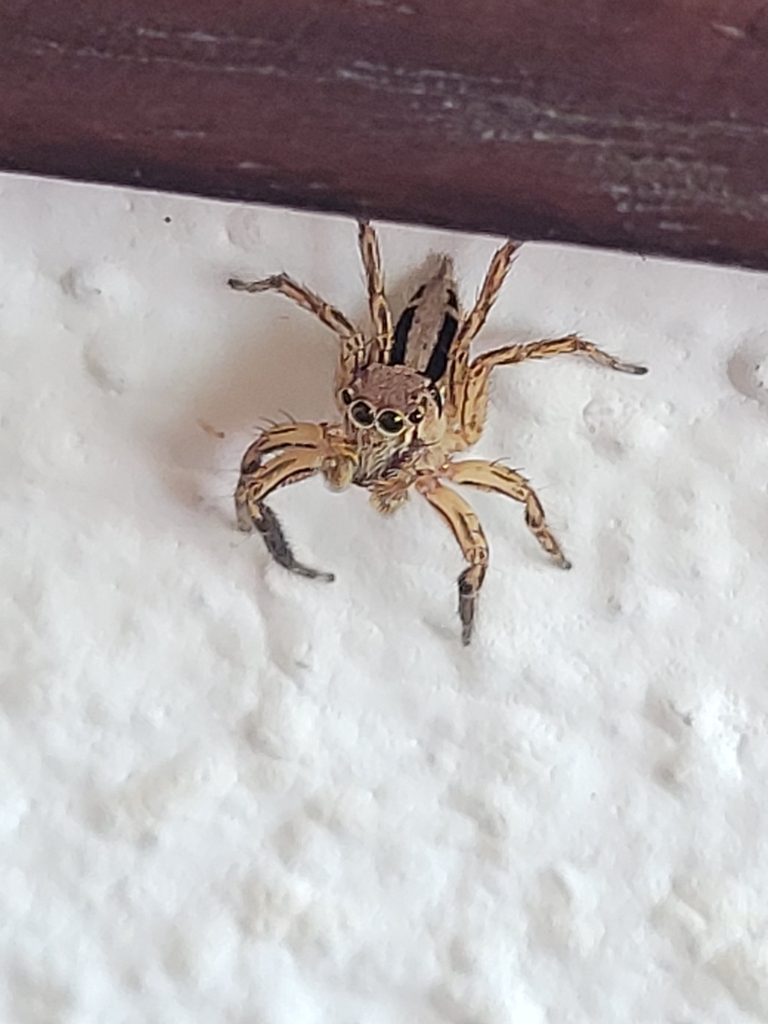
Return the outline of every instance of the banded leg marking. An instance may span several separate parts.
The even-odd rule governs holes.
[[[462,644],[467,645],[471,640],[478,596],[488,565],[488,544],[478,518],[465,499],[452,490],[430,479],[427,484],[419,489],[428,502],[436,508],[451,529],[469,566],[458,577],[459,604],[458,609],[462,625]]]
[[[298,283],[287,274],[278,274],[258,281],[245,281],[235,278],[229,279],[228,284],[233,290],[251,293],[260,293],[272,290],[278,292],[312,313],[343,340],[349,340],[360,334],[344,314],[306,287]]]
[[[382,265],[377,236],[373,227],[366,221],[359,221],[359,246],[366,277],[370,312],[374,327],[376,351],[371,353],[373,360],[387,363],[393,340],[393,325],[391,313],[384,292]]]
[[[565,557],[559,544],[547,526],[543,508],[537,495],[526,479],[519,473],[503,465],[483,460],[465,460],[460,462],[450,463],[446,475],[452,483],[473,486],[479,489],[504,495],[525,505],[525,522],[544,551],[548,553],[561,568],[569,569],[571,564]]]

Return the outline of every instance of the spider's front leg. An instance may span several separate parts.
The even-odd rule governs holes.
[[[270,554],[280,564],[289,570],[303,576],[330,581],[334,579],[333,574],[320,571],[304,565],[296,560],[276,515],[265,503],[266,497],[279,487],[298,482],[321,471],[333,489],[342,489],[351,483],[357,461],[351,446],[345,439],[340,428],[321,424],[294,423],[277,426],[266,431],[250,445],[242,459],[240,477],[235,494],[235,506],[239,529],[245,532],[256,530],[260,533]]]
[[[478,594],[483,582],[488,564],[488,544],[478,518],[468,503],[454,491],[438,482],[436,477],[426,476],[417,481],[416,488],[442,516],[452,531],[469,566],[460,575],[458,580],[459,600],[459,614],[462,625],[462,641],[464,645],[469,644],[472,634]]]

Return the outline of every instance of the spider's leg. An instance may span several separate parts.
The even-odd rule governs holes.
[[[337,390],[349,383],[366,352],[366,343],[362,335],[352,324],[343,313],[325,301],[318,295],[285,274],[278,274],[262,280],[248,282],[234,278],[229,279],[228,283],[232,290],[259,293],[271,290],[277,291],[313,314],[326,326],[335,332],[342,342],[336,385]]]
[[[542,547],[562,568],[567,569],[571,567],[558,542],[547,527],[543,509],[538,497],[526,479],[519,473],[503,465],[483,460],[466,460],[449,464],[443,474],[454,483],[476,487],[482,490],[505,495],[525,505],[525,522]]]
[[[459,613],[462,625],[462,641],[465,646],[470,642],[477,601],[477,596],[484,579],[488,563],[488,545],[479,520],[469,504],[453,490],[436,482],[434,478],[424,478],[424,484],[416,487],[442,516],[453,532],[469,565],[460,575],[458,580],[459,600]]]
[[[384,293],[383,278],[380,253],[377,236],[373,227],[366,221],[359,221],[359,246],[366,277],[370,311],[375,331],[375,341],[371,353],[373,361],[387,362],[393,339],[393,326],[391,313]]]
[[[450,354],[448,405],[457,409],[460,399],[459,393],[469,368],[469,351],[471,343],[484,324],[503,284],[510,267],[513,255],[521,243],[508,240],[493,256],[475,304],[460,326]]]
[[[261,433],[257,439],[249,446],[241,460],[241,475],[254,473],[262,463],[264,456],[289,447],[297,449],[316,450],[321,448],[326,439],[326,428],[318,423],[292,423],[273,424]]]
[[[322,466],[318,451],[288,448],[249,474],[242,474],[235,494],[235,505],[239,529],[245,532],[256,530],[260,533],[269,552],[276,561],[287,569],[300,575],[331,581],[335,578],[333,574],[320,571],[302,564],[296,560],[276,515],[264,502],[267,495],[280,486],[298,482],[318,472]]]
[[[529,343],[507,346],[481,354],[472,363],[471,370],[487,373],[495,366],[519,363],[529,359],[545,359],[564,354],[582,354],[603,366],[622,372],[635,375],[642,375],[648,372],[646,367],[624,362],[612,356],[592,343],[572,334],[558,339],[547,339]]]
[[[333,428],[312,424],[290,424],[276,427],[266,432],[248,448],[243,458],[240,477],[235,494],[235,505],[239,529],[245,532],[256,530],[261,534],[268,550],[275,560],[289,570],[304,576],[332,581],[334,575],[303,565],[296,560],[274,512],[264,503],[267,496],[279,487],[298,482],[319,472],[323,473],[331,485],[341,488],[350,482],[355,460],[347,443],[332,433]]]
[[[357,457],[353,446],[345,437],[341,427],[324,423],[291,422],[287,424],[275,424],[264,432],[249,446],[241,460],[241,478],[252,475],[261,467],[264,457],[287,449],[313,451],[317,453],[318,465],[330,487],[335,490],[341,490],[350,485],[357,463]]]
[[[328,327],[344,340],[353,338],[358,332],[345,315],[309,289],[298,283],[286,274],[277,274],[264,279],[250,282],[234,278],[229,279],[228,284],[233,290],[257,293],[273,290],[279,292],[316,316]]]
[[[559,339],[548,339],[530,343],[511,345],[481,354],[472,363],[459,392],[457,415],[461,433],[469,446],[476,443],[483,430],[487,409],[488,382],[491,371],[497,366],[516,364],[531,359],[545,359],[564,354],[581,354],[601,365],[627,374],[640,375],[647,373],[647,367],[626,363],[610,355],[592,343],[572,334]]]

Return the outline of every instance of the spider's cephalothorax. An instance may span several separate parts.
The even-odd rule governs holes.
[[[435,385],[416,370],[404,365],[391,366],[377,363],[360,370],[340,393],[346,433],[354,441],[358,462],[352,482],[364,487],[372,487],[413,461],[417,454],[421,463],[426,455],[425,448],[439,446],[445,434],[445,420],[442,409],[442,399]]]
[[[442,257],[434,274],[415,294],[394,325],[384,292],[378,243],[372,226],[359,224],[359,241],[367,282],[373,333],[366,337],[343,314],[284,274],[253,282],[230,279],[230,287],[247,292],[279,291],[316,315],[341,338],[336,394],[340,423],[285,423],[266,430],[245,452],[235,499],[238,523],[241,530],[260,532],[270,553],[283,566],[302,575],[329,580],[334,576],[297,563],[273,511],[264,502],[274,489],[320,472],[335,490],[354,484],[369,489],[374,506],[383,513],[393,512],[414,489],[433,505],[452,529],[468,565],[459,578],[459,609],[464,644],[470,641],[477,598],[488,564],[488,545],[478,519],[467,502],[449,484],[463,484],[503,494],[525,504],[525,521],[544,550],[564,569],[570,566],[547,526],[540,500],[522,475],[498,463],[473,459],[455,460],[453,456],[478,442],[485,424],[489,374],[495,366],[578,352],[605,366],[631,374],[645,374],[646,368],[621,362],[577,335],[503,347],[469,359],[470,344],[484,323],[508,271],[517,243],[509,241],[495,253],[474,307],[464,315],[459,308],[450,259]]]

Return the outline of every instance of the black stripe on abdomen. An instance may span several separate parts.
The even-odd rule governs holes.
[[[416,310],[416,305],[411,303],[403,312],[398,320],[395,328],[393,345],[390,354],[389,365],[402,365],[405,361],[406,350],[408,335],[412,325]]]
[[[447,312],[444,318],[436,344],[431,354],[425,372],[426,376],[435,382],[441,379],[446,370],[450,349],[458,329],[458,317],[451,312]]]
[[[446,370],[451,347],[457,332],[459,324],[457,296],[452,288],[448,293],[448,300],[445,314],[435,341],[426,367],[422,373],[434,382],[441,379]],[[418,301],[425,290],[423,286],[414,295],[411,301],[400,316],[395,327],[393,343],[389,360],[389,365],[400,365],[408,363],[408,339],[418,306]]]

